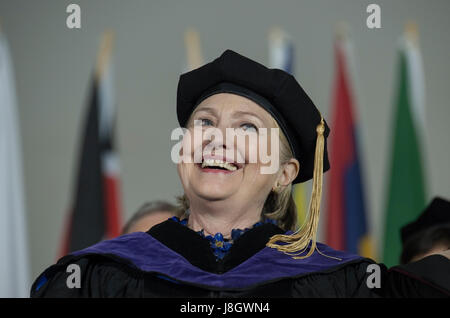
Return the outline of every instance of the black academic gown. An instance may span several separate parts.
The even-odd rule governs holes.
[[[186,227],[172,220],[168,220],[152,228],[146,233],[141,232],[125,235],[115,239],[102,242],[91,247],[64,257],[41,274],[32,285],[31,297],[450,297],[450,260],[442,256],[429,256],[417,262],[388,269],[382,264],[376,264],[372,260],[334,250],[323,244],[317,245],[321,253],[316,251],[308,259],[298,260],[265,245],[270,237],[284,232],[274,224],[264,224],[247,231],[239,237],[223,260],[216,261],[208,240]],[[78,264],[80,271],[80,288],[69,288],[67,282],[73,272],[66,270],[70,264]],[[374,275],[379,272],[379,281]]]

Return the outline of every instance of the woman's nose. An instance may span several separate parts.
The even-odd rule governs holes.
[[[226,137],[224,132],[220,129],[216,128],[210,128],[204,132],[203,141],[203,146],[204,152],[207,151],[207,153],[212,154],[220,150],[222,151],[226,151],[227,147]]]
[[[233,150],[234,146],[234,139],[233,135],[229,133],[231,128],[230,129],[230,125],[225,122],[220,122],[216,127],[210,128],[204,131],[203,144],[204,148],[207,147],[212,150],[212,149],[228,152]]]

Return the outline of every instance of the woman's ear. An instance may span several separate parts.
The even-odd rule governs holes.
[[[298,160],[294,158],[291,158],[288,162],[283,165],[282,168],[281,172],[278,178],[277,179],[277,183],[281,186],[286,186],[293,182],[297,176],[299,172],[300,166]]]

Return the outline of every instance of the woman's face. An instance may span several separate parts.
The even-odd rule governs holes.
[[[187,126],[190,134],[185,135],[182,152],[193,160],[189,163],[182,162],[178,164],[178,171],[185,193],[190,201],[201,199],[210,201],[225,200],[235,200],[244,204],[253,203],[263,206],[266,198],[277,180],[279,173],[279,167],[272,173],[261,173],[261,169],[272,164],[266,161],[267,157],[262,162],[260,150],[274,158],[272,154],[276,154],[279,161],[279,143],[270,143],[276,138],[269,138],[275,132],[270,128],[278,129],[274,120],[269,113],[257,104],[247,98],[232,94],[220,93],[209,97],[199,104],[191,116]],[[209,137],[212,133],[214,134],[214,138]],[[215,138],[220,135],[224,138]],[[195,164],[194,158],[198,159]]]

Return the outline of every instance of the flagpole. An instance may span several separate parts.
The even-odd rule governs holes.
[[[192,28],[188,28],[185,32],[184,38],[187,56],[188,66],[189,70],[193,70],[203,65],[203,57],[201,52],[200,39],[198,32]]]
[[[279,44],[286,36],[285,32],[279,27],[277,26],[273,26],[269,31],[269,42],[273,44]]]
[[[419,39],[418,32],[418,27],[416,23],[412,21],[407,21],[409,22],[405,23],[404,33],[406,38],[411,41],[412,44],[416,47],[418,47],[418,37]]]
[[[340,22],[336,24],[336,29],[335,34],[337,39],[340,40],[347,40],[349,36],[349,32],[350,28],[347,22],[343,21]]]
[[[103,33],[101,42],[97,57],[97,60],[95,72],[95,77],[96,81],[99,81],[103,75],[105,69],[109,62],[111,58],[113,46],[114,45],[115,35],[112,30],[108,30]]]

